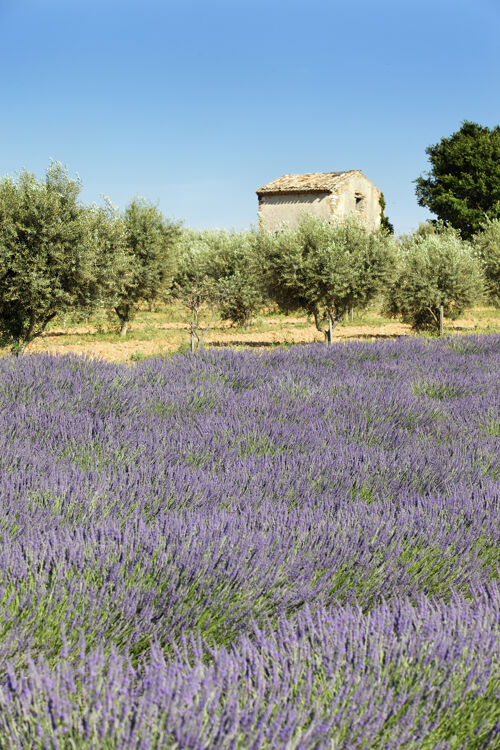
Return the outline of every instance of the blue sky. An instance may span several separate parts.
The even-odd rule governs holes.
[[[499,123],[500,63],[498,52],[500,4],[497,0],[339,1],[255,0],[183,0],[0,0],[0,64],[2,87],[0,130],[0,174],[14,174],[24,167],[42,177],[51,157],[60,161],[83,180],[82,199],[97,202],[104,193],[122,208],[136,195],[158,202],[163,213],[194,227],[246,228],[257,222],[256,188],[283,174],[360,169],[385,193],[388,214],[398,233],[409,231],[431,215],[417,205],[412,181],[429,167],[424,148],[457,130],[465,119],[492,127]]]

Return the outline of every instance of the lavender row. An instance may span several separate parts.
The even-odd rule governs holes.
[[[249,620],[292,614],[306,604],[358,603],[365,611],[383,599],[389,601],[422,593],[447,600],[455,591],[467,596],[498,577],[498,546],[492,539],[499,525],[488,534],[471,521],[480,504],[470,502],[466,510],[445,499],[414,500],[402,510],[388,504],[354,499],[337,511],[260,504],[260,512],[189,512],[179,518],[171,511],[147,523],[137,518],[94,522],[91,527],[65,525],[62,516],[45,511],[32,514],[32,527],[5,536],[0,554],[0,659],[15,659],[22,666],[27,654],[44,653],[50,660],[58,659],[63,636],[74,645],[83,632],[89,646],[113,645],[138,659],[155,639],[166,649],[185,632],[199,632],[216,643],[227,644],[248,627]]]
[[[52,669],[44,659],[29,660],[21,676],[10,664],[0,690],[0,746],[12,748],[189,748],[193,749],[280,748],[307,750],[315,748],[411,748],[421,750],[453,748],[482,749],[495,747],[500,733],[498,662],[500,651],[498,588],[482,591],[470,602],[455,596],[447,605],[418,596],[416,601],[377,606],[367,615],[357,607],[340,607],[330,610],[306,608],[294,618],[253,626],[229,648],[208,646],[203,640],[185,637],[167,661],[161,648],[153,643],[148,661],[139,668],[115,649],[107,654],[102,648],[86,654],[83,640],[72,661],[62,658]]]

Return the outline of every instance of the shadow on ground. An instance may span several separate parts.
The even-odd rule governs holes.
[[[206,343],[206,347],[223,348],[239,347],[260,348],[271,348],[281,346],[306,346],[315,343],[323,343],[316,341],[276,341],[272,342],[245,340],[229,340],[225,341],[211,341]],[[411,334],[386,334],[382,333],[360,334],[353,334],[355,333],[334,337],[333,343],[338,343],[350,339],[371,341],[377,340],[397,339]]]

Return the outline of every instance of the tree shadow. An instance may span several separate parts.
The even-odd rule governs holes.
[[[74,333],[65,332],[57,331],[46,331],[42,334],[42,338],[49,338],[66,336],[73,335],[78,335]],[[82,335],[87,335],[89,334],[77,334],[79,335],[84,336]]]
[[[288,340],[268,342],[263,341],[241,340],[216,341],[207,342],[207,347],[222,348],[247,347],[250,348],[270,348],[284,346],[288,347],[293,346],[307,346],[312,344],[325,343],[320,341],[292,341]],[[334,337],[332,343],[340,343],[346,340],[366,340],[364,341],[397,339],[403,336],[412,335],[406,333],[402,334],[390,333],[357,334],[353,333],[339,337]]]
[[[279,346],[286,342],[267,342],[257,341],[235,340],[229,341],[215,341],[207,342],[206,347],[222,348],[243,347],[256,348],[269,348]],[[290,344],[290,341],[285,343]]]
[[[82,338],[85,337],[94,337],[100,334],[110,334],[114,332],[110,330],[101,332],[96,330],[88,331],[80,331],[76,329],[71,330],[63,331],[54,331],[50,330],[42,332],[42,338],[54,338],[59,337],[78,336]]]
[[[478,332],[478,328],[477,327],[453,325],[454,326],[448,327],[450,328],[445,328],[445,333],[448,332],[457,332],[474,333]]]
[[[412,334],[409,332],[407,333],[380,333],[358,334],[354,333],[345,335],[341,337],[334,338],[334,341],[341,341],[347,339],[367,340],[367,341],[376,339],[385,340],[392,339],[396,339],[408,336]]]

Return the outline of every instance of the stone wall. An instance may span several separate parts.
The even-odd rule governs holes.
[[[353,213],[359,216],[362,221],[371,229],[375,229],[380,226],[381,214],[381,210],[379,202],[380,192],[376,186],[362,175],[355,174],[350,176],[338,186],[333,214],[338,218],[343,220],[349,213]]]
[[[355,214],[371,229],[379,228],[381,211],[379,202],[380,192],[376,186],[360,173],[353,173],[346,176],[337,187],[335,193],[327,192],[304,192],[263,194],[259,198],[259,228],[274,232],[287,227],[292,228],[296,226],[306,214],[317,216],[326,220],[331,220],[335,218],[342,219],[351,213]]]
[[[331,194],[327,192],[319,193],[303,193],[275,194],[260,196],[259,203],[259,227],[272,232],[278,231],[285,226],[292,228],[296,226],[307,213],[328,220],[332,214]]]

